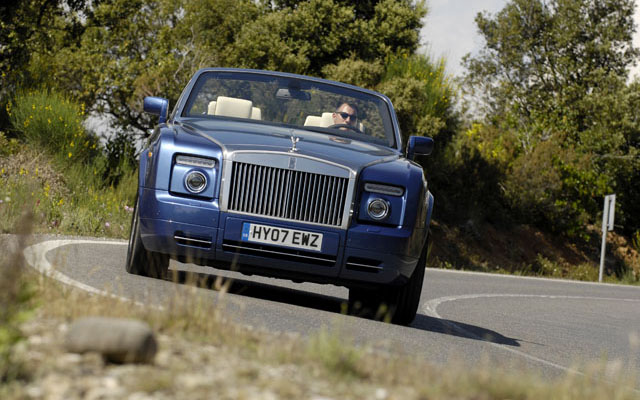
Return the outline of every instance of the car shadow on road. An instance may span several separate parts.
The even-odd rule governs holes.
[[[418,314],[411,325],[413,328],[465,338],[483,341],[503,345],[515,347],[520,347],[520,343],[516,339],[505,336],[495,331],[477,326],[455,321]]]
[[[228,278],[218,275],[193,272],[177,271],[172,280],[177,283],[186,284],[195,284],[199,287],[214,290],[219,290],[221,285],[227,283],[226,292],[234,294],[264,300],[294,305],[324,311],[341,314],[346,313],[347,308],[346,299],[338,297],[320,294],[302,290],[235,278]],[[415,329],[431,332],[515,347],[520,347],[518,340],[508,337],[489,329],[455,321],[418,314],[415,319],[409,327]]]
[[[214,274],[208,274],[195,272],[175,271],[177,273],[170,280],[182,284],[194,284],[199,287],[214,290],[220,290],[220,286],[229,285],[224,289],[229,293],[254,298],[276,302],[283,303],[335,313],[341,313],[346,300],[342,298],[315,293],[302,290],[235,278],[229,278]]]

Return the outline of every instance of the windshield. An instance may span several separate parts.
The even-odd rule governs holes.
[[[254,73],[210,71],[201,75],[195,84],[182,113],[182,117],[219,118],[238,118],[259,123],[275,124],[352,137],[356,139],[392,147],[396,147],[395,137],[387,103],[380,97],[370,93],[319,82],[292,77],[285,77]]]

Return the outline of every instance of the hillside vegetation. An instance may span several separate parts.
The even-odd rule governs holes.
[[[627,68],[637,61],[638,51],[632,44],[634,2],[630,0],[595,2],[582,0],[550,1],[511,0],[496,15],[479,14],[475,23],[487,42],[481,53],[465,58],[466,73],[459,79],[445,74],[446,59],[437,60],[419,52],[419,32],[430,3],[404,0],[381,0],[353,3],[341,0],[278,1],[182,0],[91,1],[39,0],[0,6],[3,12],[0,106],[0,201],[1,229],[8,232],[24,206],[34,209],[36,231],[126,237],[135,186],[136,145],[145,138],[155,122],[140,109],[146,95],[166,96],[173,105],[192,73],[202,66],[227,66],[271,69],[321,76],[378,90],[389,96],[395,105],[403,135],[429,135],[437,140],[433,156],[421,158],[435,199],[435,248],[431,266],[566,277],[593,280],[599,259],[599,225],[604,194],[617,194],[616,229],[610,236],[606,261],[606,279],[636,282],[640,279],[640,192],[636,183],[640,169],[640,122],[634,114],[640,105],[640,82],[628,81]],[[88,116],[102,115],[99,136],[86,128]]]
[[[145,139],[154,121],[142,112],[142,99],[149,95],[167,97],[173,106],[192,72],[205,65],[261,68],[315,75],[379,90],[391,98],[400,119],[402,134],[433,136],[437,142],[433,156],[421,159],[436,201],[432,228],[434,244],[428,266],[587,280],[597,280],[603,195],[617,193],[616,229],[608,235],[605,281],[636,284],[640,281],[640,187],[636,183],[640,169],[640,120],[635,115],[640,105],[640,82],[628,81],[627,68],[637,60],[638,51],[632,44],[634,2],[630,0],[510,0],[497,15],[480,14],[475,21],[487,44],[480,54],[465,58],[466,74],[458,79],[445,74],[446,61],[419,52],[419,32],[430,3],[422,1],[386,0],[351,2],[344,0],[31,0],[0,5],[0,232],[25,234],[1,238],[0,271],[0,398],[36,397],[57,384],[69,383],[71,397],[83,398],[123,387],[116,395],[207,398],[214,392],[225,398],[372,398],[384,399],[536,398],[635,398],[633,371],[614,382],[598,379],[612,373],[600,366],[552,381],[509,369],[469,371],[455,364],[437,368],[420,359],[378,354],[325,331],[307,340],[251,330],[232,324],[220,310],[182,293],[160,312],[77,292],[26,270],[20,252],[30,232],[127,238],[136,188],[136,145]],[[90,356],[78,359],[66,357],[59,343],[68,323],[77,317],[95,314],[143,319],[159,333],[162,351],[155,366],[112,366]],[[88,130],[90,116],[104,124],[99,132]]]

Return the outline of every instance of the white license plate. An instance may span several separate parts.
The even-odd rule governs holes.
[[[322,251],[322,244],[323,234],[292,229],[276,227],[265,225],[250,223],[243,223],[243,227],[241,239],[245,241],[276,245],[315,251]]]

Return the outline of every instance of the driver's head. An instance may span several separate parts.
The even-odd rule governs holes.
[[[357,124],[358,114],[357,106],[356,105],[344,102],[337,107],[335,112],[332,115],[334,124],[346,124],[354,126]]]

